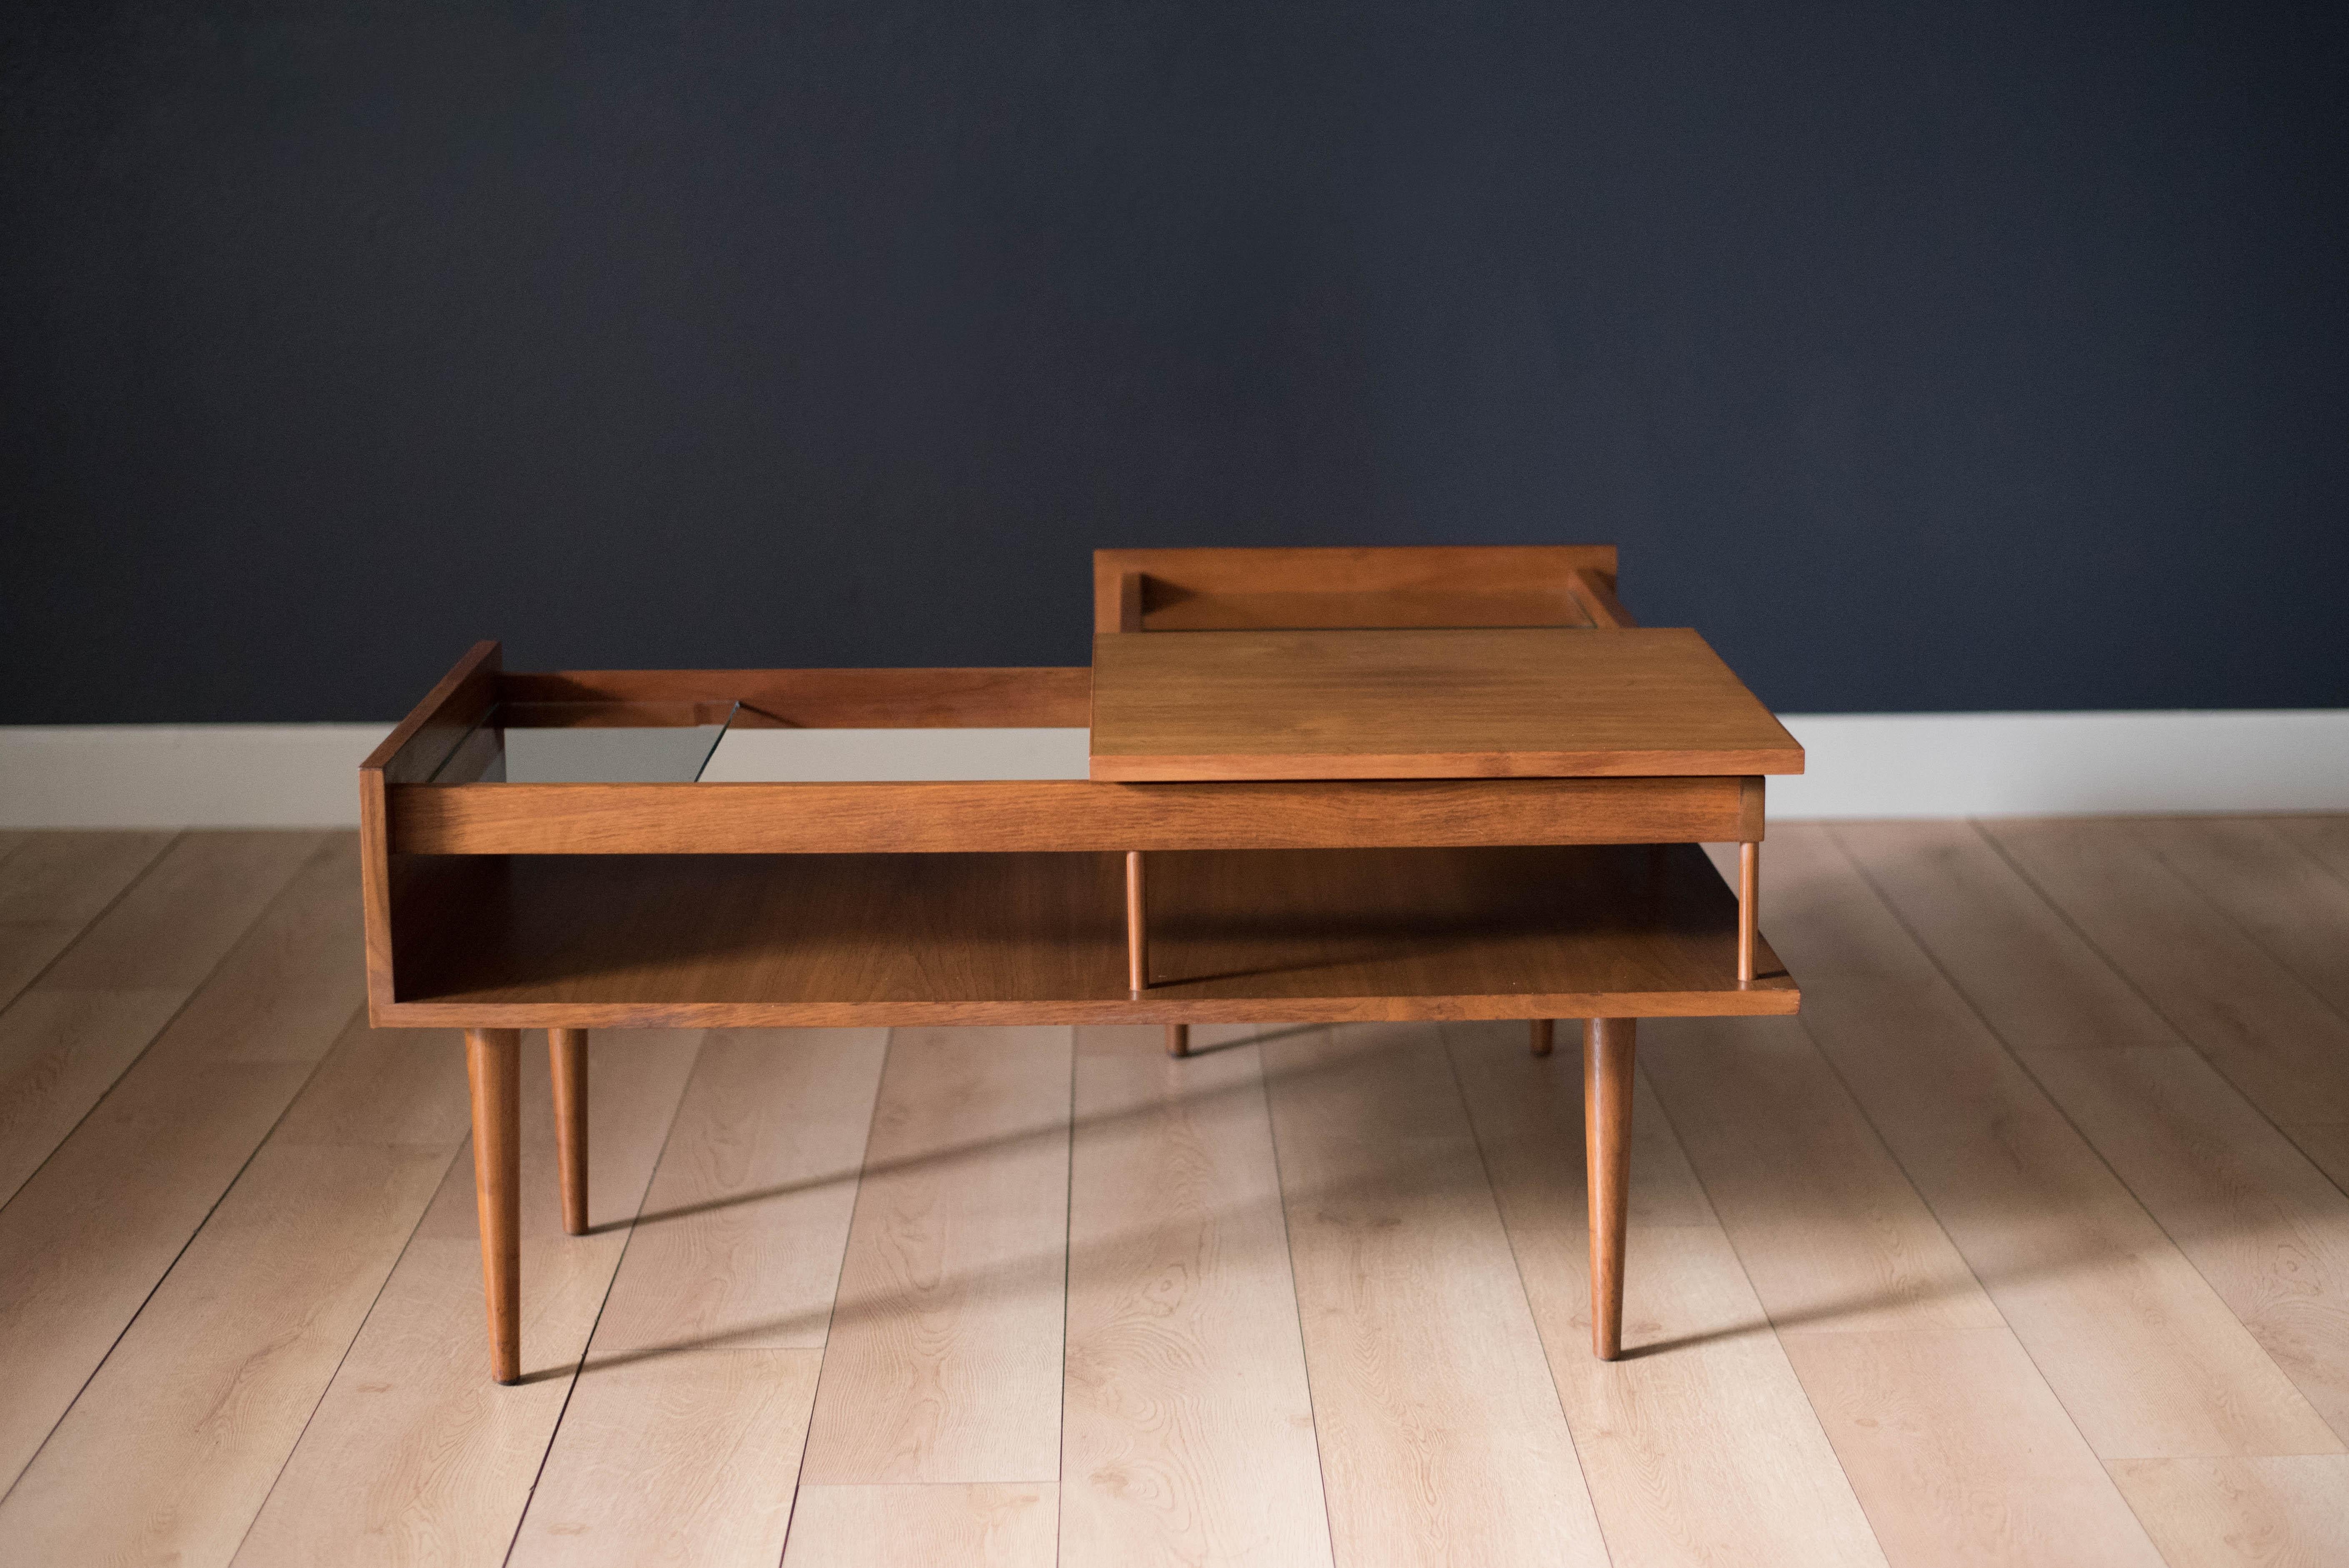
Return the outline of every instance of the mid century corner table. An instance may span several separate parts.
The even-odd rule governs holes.
[[[1639,1017],[1793,1014],[1800,994],[1755,929],[1764,774],[1800,772],[1802,749],[1692,631],[1635,627],[1615,596],[1612,548],[1102,552],[1095,558],[1096,634],[1092,668],[505,672],[496,643],[477,644],[360,769],[369,1016],[378,1026],[464,1029],[493,1377],[519,1380],[519,1032],[549,1031],[564,1226],[586,1229],[586,1030],[598,1027],[1163,1023],[1181,1056],[1192,1024],[1525,1018],[1542,1055],[1557,1018],[1583,1018],[1595,1354],[1619,1355],[1634,1037]],[[821,779],[710,760],[820,729],[1085,731],[1084,777]],[[1741,845],[1734,898],[1697,845]]]

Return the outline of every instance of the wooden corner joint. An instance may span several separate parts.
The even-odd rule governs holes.
[[[1603,628],[1634,628],[1639,624],[1616,596],[1614,575],[1588,568],[1576,568],[1567,575],[1570,592],[1590,615],[1595,624]]]
[[[1765,838],[1765,778],[1760,774],[1740,777],[1738,810],[1741,842],[1759,843]]]

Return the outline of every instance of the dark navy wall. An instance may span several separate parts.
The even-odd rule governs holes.
[[[396,716],[476,636],[502,636],[512,665],[1083,663],[1094,545],[1618,541],[1626,601],[1648,622],[1698,625],[1774,706],[1797,711],[2349,705],[2349,7],[2250,4],[2004,5],[891,3],[216,5],[69,3],[0,13],[0,722],[362,719]]]

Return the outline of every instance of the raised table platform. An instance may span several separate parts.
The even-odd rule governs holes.
[[[1635,1020],[1640,1017],[1792,1014],[1800,995],[1755,929],[1764,773],[1800,771],[1802,750],[1692,631],[1634,629],[1614,596],[1612,549],[1105,552],[1097,556],[1093,669],[504,672],[496,644],[477,645],[362,767],[360,781],[370,1016],[378,1025],[466,1030],[493,1376],[519,1378],[518,1031],[549,1030],[565,1224],[586,1224],[586,1035],[592,1027],[1162,1023],[1180,1056],[1191,1024],[1521,1017],[1546,1055],[1555,1018],[1585,1018],[1595,1350],[1618,1353]],[[957,779],[762,777],[750,757],[789,758],[788,730],[994,729],[1026,738],[961,748],[983,771]],[[1003,778],[1002,758],[1070,751],[1054,734],[1083,736],[1087,777]],[[1735,897],[1695,845],[1740,844]],[[728,738],[764,732],[729,763]]]

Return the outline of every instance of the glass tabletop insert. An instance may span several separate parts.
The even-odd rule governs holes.
[[[655,701],[647,702],[504,702],[494,705],[431,776],[430,783],[637,783],[697,781],[738,708],[737,703],[707,701]]]

